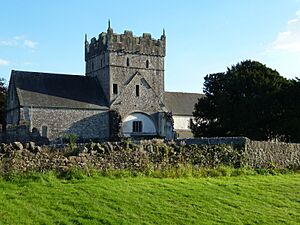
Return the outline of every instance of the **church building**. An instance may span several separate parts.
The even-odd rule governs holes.
[[[166,37],[164,31],[159,39],[152,38],[151,34],[145,33],[140,37],[134,36],[131,31],[126,31],[122,34],[115,34],[109,24],[107,31],[100,34],[98,38],[93,38],[89,41],[85,37],[85,76],[81,75],[58,74],[26,71],[12,71],[8,90],[6,120],[8,127],[23,124],[28,124],[30,130],[36,129],[41,135],[52,141],[58,140],[68,134],[74,134],[83,139],[93,139],[108,140],[117,136],[121,137],[144,138],[160,137],[165,139],[193,137],[189,128],[195,104],[202,94],[171,92],[166,92],[164,82],[164,60],[166,53]]]

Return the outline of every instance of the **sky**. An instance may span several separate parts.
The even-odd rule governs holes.
[[[8,82],[12,70],[20,70],[84,75],[84,35],[87,34],[89,39],[96,37],[102,32],[107,30],[108,18],[115,33],[122,33],[126,30],[131,30],[135,36],[140,36],[144,33],[151,33],[154,38],[159,39],[163,29],[166,29],[167,45],[165,63],[165,90],[170,91],[191,92],[202,93],[204,77],[208,74],[226,71],[228,67],[246,59],[256,60],[277,71],[283,76],[290,79],[300,76],[300,0],[151,0],[147,1],[135,0],[87,0],[0,0],[0,76]]]

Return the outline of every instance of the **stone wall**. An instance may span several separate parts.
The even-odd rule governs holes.
[[[300,168],[300,144],[294,143],[274,142],[254,141],[244,137],[213,137],[209,138],[197,138],[181,140],[176,141],[178,144],[191,145],[224,145],[222,144],[233,146],[234,148],[243,149],[244,159],[243,164],[255,168]]]
[[[250,167],[257,168],[273,167],[276,168],[300,168],[300,144],[291,143],[275,142],[253,141],[246,138],[245,147],[245,158],[249,161],[247,162]]]
[[[34,141],[39,143],[46,144],[50,142],[61,142],[64,137],[69,134],[75,134],[79,137],[77,138],[85,140],[87,139],[108,140],[110,136],[109,111],[94,110],[72,109],[42,108],[30,108],[30,118],[32,122],[22,120],[20,125],[8,125],[6,129],[6,133],[1,135],[4,142],[8,142],[19,141],[23,143],[30,141]]]
[[[144,112],[150,114],[163,111],[161,106],[162,102],[152,88],[145,84],[147,81],[142,82],[144,80],[142,75],[136,74],[132,79],[129,84],[125,86],[122,93],[120,93],[113,103],[112,108],[118,111],[122,117],[124,117],[133,112]],[[136,96],[136,85],[139,85],[139,96]]]
[[[13,109],[7,110],[6,115],[6,120],[7,124],[17,124],[20,119],[20,110],[19,108],[15,108]]]
[[[35,108],[31,110],[31,120],[33,121],[31,124],[31,128],[36,128],[42,136],[42,127],[45,126],[47,127],[47,138],[51,141],[62,138],[66,134],[77,134],[79,138],[86,139],[84,138],[99,139],[109,139],[109,115],[108,111],[94,110],[72,109],[39,108]]]
[[[6,104],[6,123],[9,124],[17,124],[20,119],[20,115],[21,113],[19,109],[19,103],[15,86],[13,80],[10,80],[10,84],[7,95]]]
[[[229,145],[235,147],[243,147],[248,139],[244,137],[204,137],[202,138],[194,138],[179,140],[177,142],[178,144],[193,145]]]
[[[102,54],[95,56],[91,58],[86,61],[86,76],[90,76],[95,77],[99,80],[100,84],[105,95],[106,99],[110,99],[110,86],[109,67],[109,53],[105,52],[102,53]]]
[[[162,142],[155,143],[146,141],[136,143],[126,142],[122,142],[90,143],[78,146],[77,148],[71,149],[67,146],[58,148],[40,147],[31,142],[24,145],[18,142],[7,145],[0,144],[0,175],[12,172],[27,172],[32,171],[39,172],[43,172],[51,170],[62,172],[67,171],[75,167],[86,169],[96,169],[103,172],[110,170],[120,170],[124,169],[139,172],[143,172],[168,169],[190,164],[196,168],[202,167],[209,168],[214,168],[219,165],[236,166],[240,165],[241,155],[229,146],[204,146],[195,148],[195,146],[176,147],[172,144],[165,144]]]
[[[131,31],[126,31],[122,34],[118,34],[114,33],[110,26],[106,32],[102,32],[97,39],[94,36],[89,43],[87,39],[85,42],[85,58],[86,60],[95,56],[99,54],[99,52],[108,50],[110,51],[129,52],[134,53],[139,52],[140,54],[151,55],[165,56],[166,37],[164,33],[161,35],[160,39],[152,39],[151,34],[145,33],[140,37],[135,37]]]
[[[87,169],[92,168],[102,171],[110,169],[124,169],[144,172],[148,170],[159,169],[182,166],[186,164],[191,165],[195,168],[215,168],[221,165],[238,167],[243,166],[249,166],[253,168],[282,169],[288,168],[289,169],[300,170],[300,144],[273,143],[252,141],[247,139],[238,138],[234,139],[230,138],[223,138],[215,145],[186,145],[186,143],[175,144],[174,142],[166,143],[158,140],[150,141],[140,141],[135,143],[126,141],[120,142],[91,143],[79,145],[77,148],[71,149],[67,146],[53,147],[46,146],[40,147],[31,142],[24,145],[18,142],[6,145],[1,143],[0,148],[0,173],[4,173],[12,171],[26,172],[27,171],[38,171],[42,172],[51,170],[60,171],[66,171],[74,167],[78,167]],[[231,143],[233,139],[236,144],[241,144],[244,139],[244,144],[238,148],[228,145],[219,145],[223,142]]]
[[[119,93],[122,93],[133,76],[138,72],[143,76],[140,78],[143,78],[146,80],[148,84],[158,97],[161,99],[164,91],[164,59],[163,57],[133,54],[125,53],[127,54],[120,54],[114,52],[110,53],[110,64],[109,75],[111,79],[111,86],[113,83],[118,84],[119,88]],[[111,92],[111,101],[118,96],[113,94]],[[150,67],[146,68],[146,62],[148,59],[149,66]],[[129,66],[125,65],[127,60],[129,60]]]
[[[41,136],[38,131],[34,129],[32,132],[30,129],[30,125],[26,123],[25,123],[21,125],[9,125],[6,127],[6,131],[1,133],[1,142],[4,143],[9,143],[17,141],[20,142],[25,143],[30,141],[34,141],[36,143],[40,145],[45,144],[49,144],[49,142],[48,138],[42,137]]]

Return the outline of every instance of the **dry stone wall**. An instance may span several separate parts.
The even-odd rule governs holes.
[[[221,165],[237,167],[245,166],[249,166],[253,168],[284,168],[300,170],[300,144],[273,143],[252,141],[245,138],[245,145],[237,148],[227,145],[222,145],[221,141],[216,145],[187,145],[184,143],[179,144],[154,141],[142,141],[134,143],[125,141],[121,142],[92,143],[82,144],[73,149],[67,146],[53,147],[46,146],[41,147],[32,142],[27,143],[23,145],[19,142],[15,142],[10,144],[0,144],[0,173],[8,173],[13,171],[22,172],[34,171],[43,172],[52,170],[60,172],[67,171],[75,167],[86,169],[94,168],[100,171],[106,171],[111,169],[118,170],[123,169],[140,172],[144,172],[148,170],[172,168],[184,165],[190,165],[196,168],[202,167],[209,168],[215,168]]]
[[[17,141],[20,142],[25,143],[30,141],[34,141],[36,143],[40,145],[45,144],[49,144],[49,142],[48,138],[44,137],[42,137],[38,131],[36,129],[30,130],[30,126],[27,122],[23,124],[19,125],[11,125],[6,127],[6,131],[1,133],[1,143],[9,143]]]
[[[300,144],[291,143],[275,142],[253,141],[246,138],[245,147],[245,157],[248,161],[248,166],[255,168],[264,168],[268,167],[275,168],[300,168]]]
[[[122,170],[124,169],[139,172],[145,172],[148,170],[164,169],[177,167],[181,165],[192,165],[196,167],[204,167],[213,168],[219,165],[239,166],[242,159],[242,155],[229,146],[224,147],[204,147],[200,148],[195,146],[183,147],[172,145],[167,145],[163,143],[153,143],[135,144],[123,142],[119,143],[91,143],[79,146],[78,148],[71,150],[67,147],[63,148],[52,148],[46,147],[42,148],[32,143],[28,143],[23,146],[20,142],[16,142],[8,145],[1,144],[0,149],[0,161],[2,174],[13,172],[25,172],[34,171],[43,172],[52,170],[60,172],[67,171],[75,167],[86,169],[93,168],[99,171],[116,170]]]

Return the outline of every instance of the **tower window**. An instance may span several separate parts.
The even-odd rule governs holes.
[[[44,125],[43,127],[42,125],[42,137],[47,137],[48,135],[48,127]]]
[[[94,71],[94,65],[93,61],[91,65],[92,71]]]
[[[136,85],[136,96],[138,97],[140,94],[140,90],[139,85]]]
[[[146,60],[146,68],[149,68],[149,60]]]
[[[118,85],[114,83],[113,86],[113,94],[118,94]]]
[[[132,132],[138,133],[142,132],[142,121],[133,121],[132,128]]]
[[[130,65],[129,59],[128,57],[126,63],[127,67],[131,66]]]

